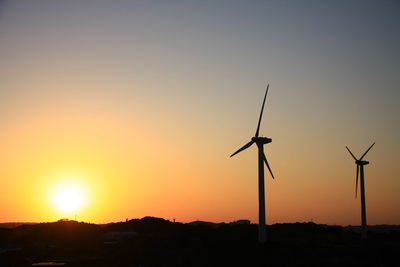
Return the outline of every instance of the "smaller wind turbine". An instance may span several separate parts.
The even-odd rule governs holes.
[[[365,152],[358,160],[346,145],[346,148],[351,155],[354,159],[357,166],[356,175],[356,188],[355,195],[357,199],[358,180],[359,174],[360,174],[361,206],[361,213],[362,233],[362,238],[365,239],[367,238],[367,230],[366,213],[365,196],[364,175],[364,165],[366,165],[370,163],[367,161],[363,161],[364,156],[368,153],[370,149],[374,146],[375,142],[365,151]]]

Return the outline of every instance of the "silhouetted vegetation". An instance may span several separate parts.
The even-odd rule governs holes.
[[[68,221],[23,225],[12,228],[0,228],[0,266],[32,266],[33,263],[49,261],[66,263],[66,266],[392,266],[391,262],[397,262],[397,254],[400,250],[400,226],[371,226],[367,242],[361,242],[359,227],[347,227],[320,225],[313,223],[277,224],[267,227],[268,242],[262,245],[257,242],[257,225],[246,223],[223,223],[217,224],[199,221],[187,224],[171,222],[160,218],[147,217],[123,222],[98,225]]]

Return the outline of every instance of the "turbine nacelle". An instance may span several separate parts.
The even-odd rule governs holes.
[[[257,144],[264,144],[271,143],[272,141],[272,139],[271,138],[263,137],[253,137],[251,140]]]
[[[368,165],[369,163],[369,161],[356,160],[355,163],[358,165]]]

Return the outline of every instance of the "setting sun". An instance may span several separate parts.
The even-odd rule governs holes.
[[[83,208],[87,201],[87,193],[83,185],[77,181],[69,179],[67,179],[59,182],[52,190],[52,195],[51,199],[52,203],[57,210],[64,215],[68,215],[72,213],[75,213]]]

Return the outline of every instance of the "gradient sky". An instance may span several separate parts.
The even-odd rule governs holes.
[[[183,222],[202,220],[221,222],[247,218],[256,223],[258,214],[257,185],[257,153],[254,147],[232,158],[228,157],[254,135],[266,82],[271,84],[260,133],[274,140],[264,148],[276,179],[266,177],[267,223],[306,221],[343,225],[360,223],[360,199],[355,199],[355,163],[345,149],[347,144],[358,157],[376,140],[376,145],[365,158],[371,162],[366,168],[367,218],[369,224],[400,224],[400,103],[400,4],[396,1],[104,1],[17,1],[2,1],[0,7],[0,221],[51,221],[67,216],[56,211],[47,197],[61,179],[73,179],[87,190],[87,204],[77,214],[78,220],[100,223],[150,215]]]

